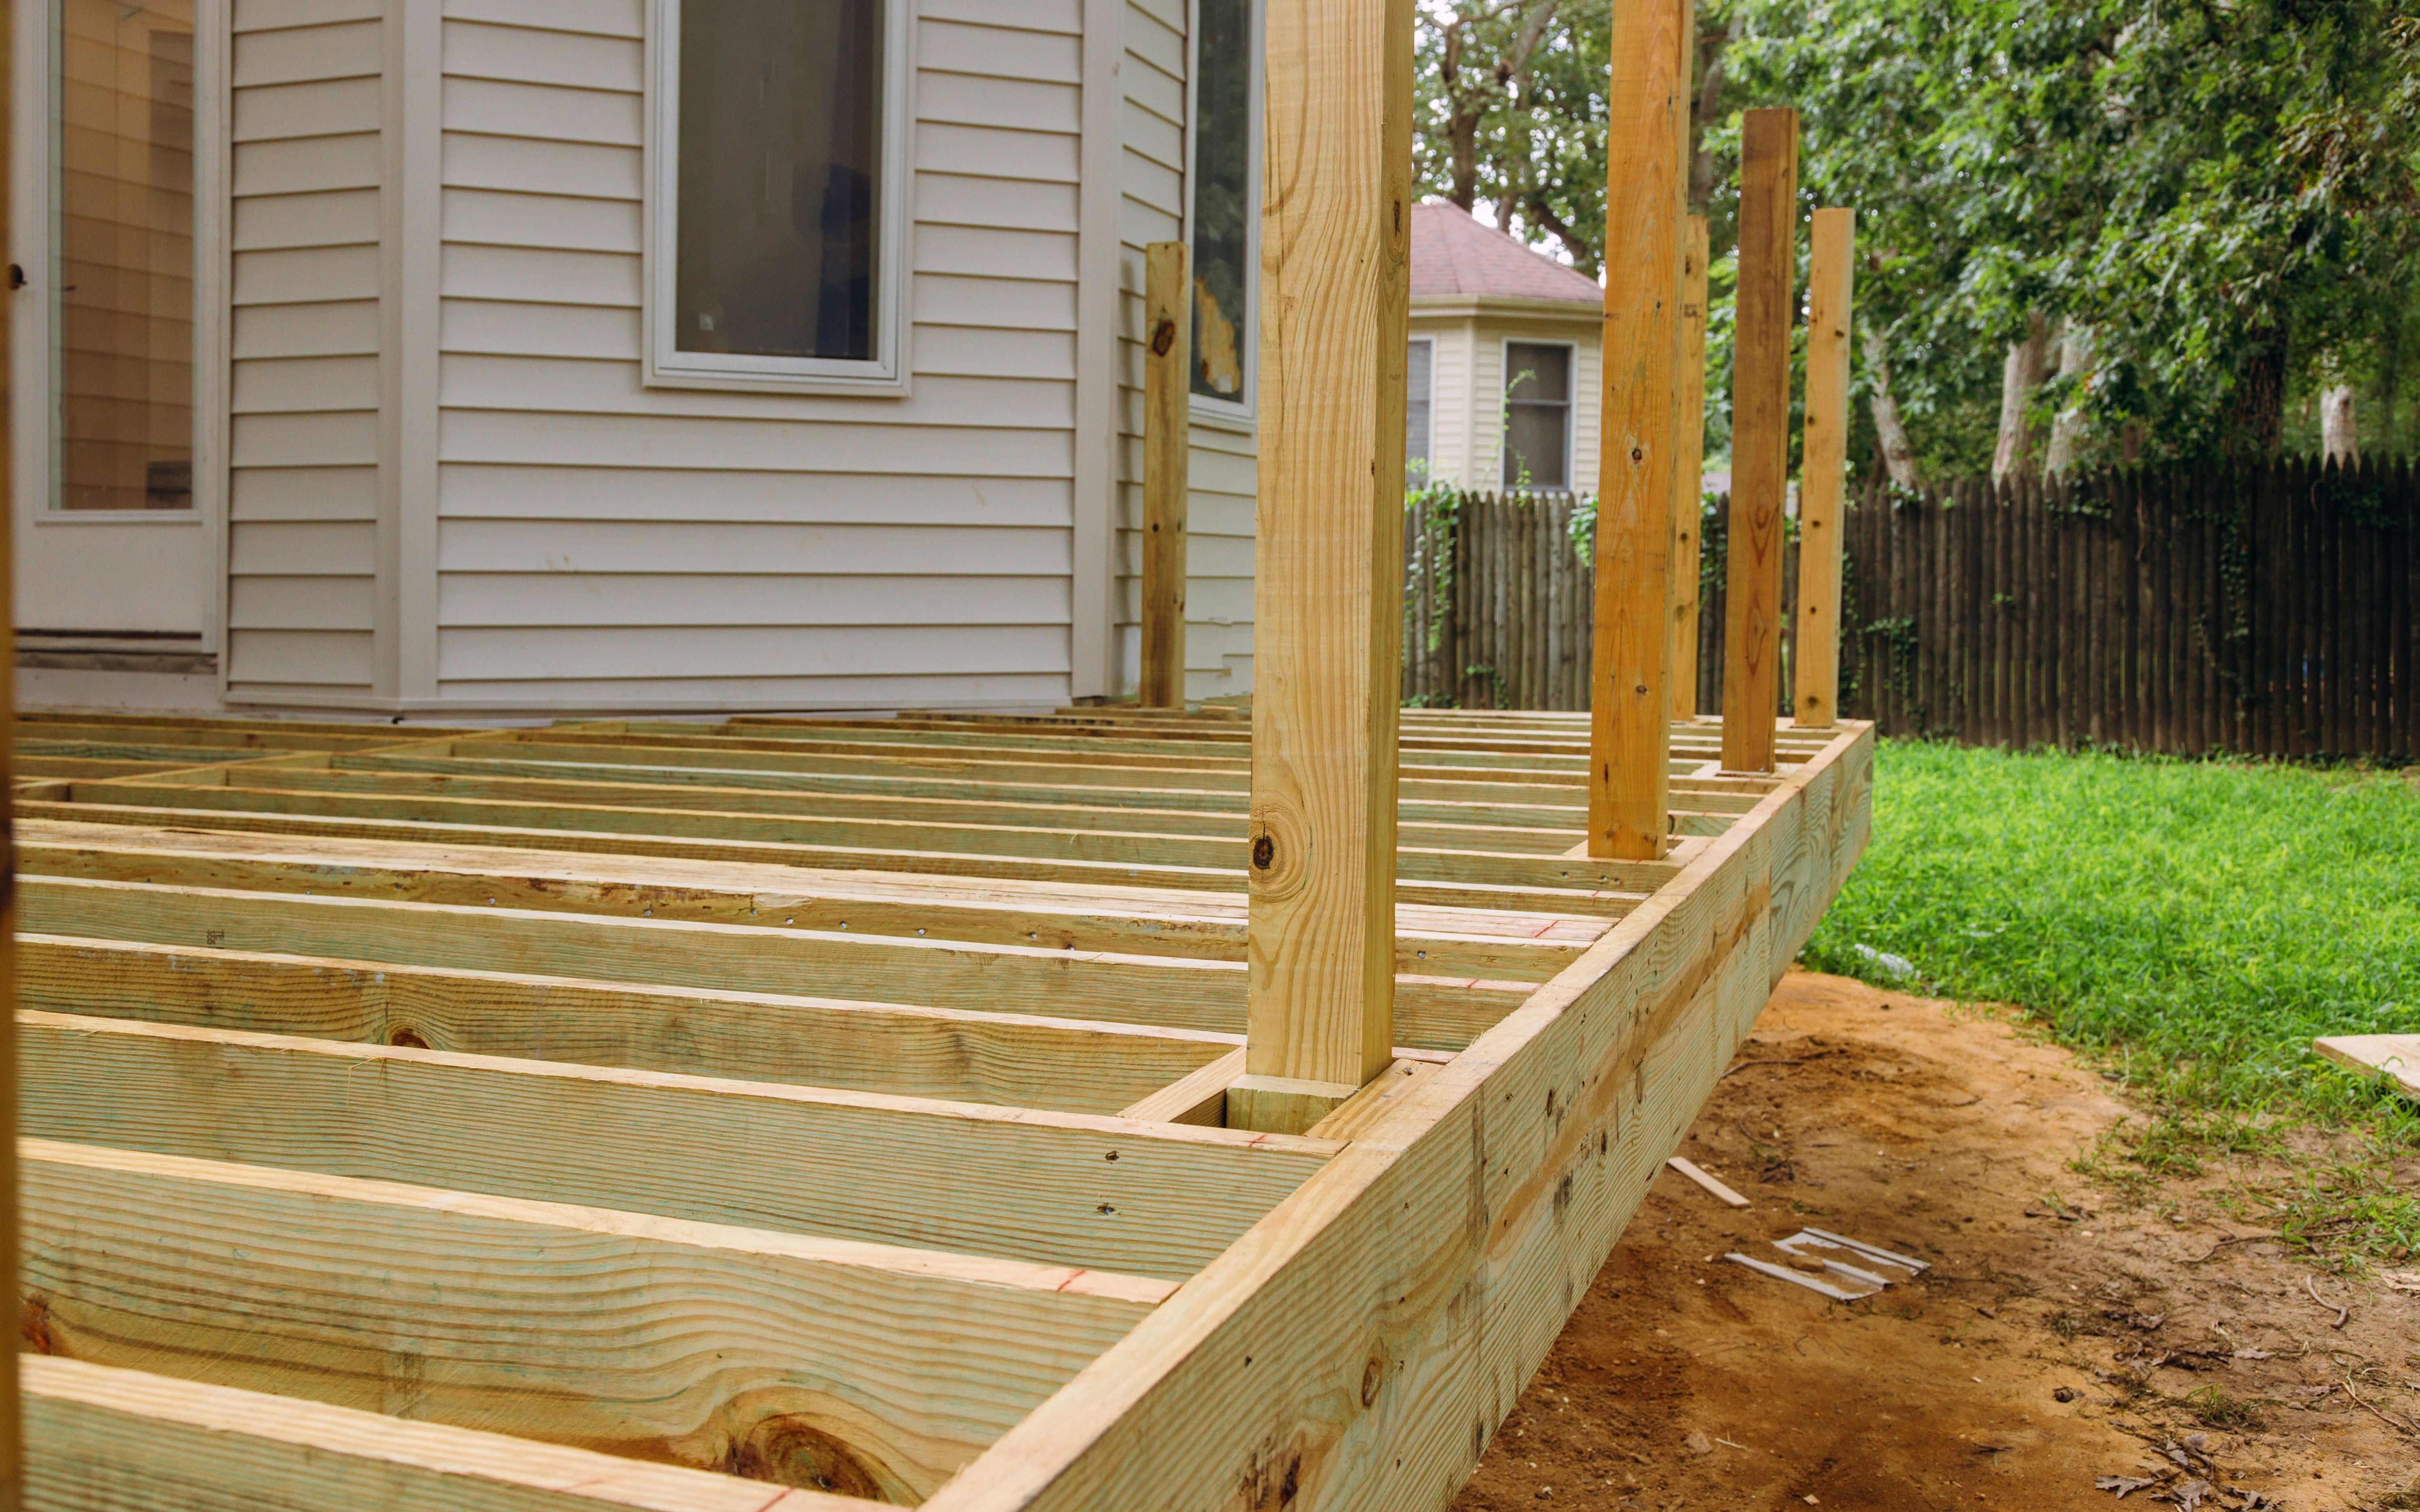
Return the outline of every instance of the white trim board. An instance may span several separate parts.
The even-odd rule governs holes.
[[[646,26],[643,268],[643,381],[646,386],[870,396],[905,396],[910,389],[908,295],[914,152],[915,0],[883,0],[883,63],[875,357],[872,361],[764,357],[680,351],[675,332],[677,226],[680,0],[649,0]]]

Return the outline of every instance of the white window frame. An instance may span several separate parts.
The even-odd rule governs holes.
[[[1577,493],[1575,472],[1577,416],[1581,379],[1577,342],[1507,334],[1500,341],[1497,423],[1497,443],[1495,474],[1499,488],[1510,488],[1514,486],[1501,482],[1510,455],[1509,409],[1513,402],[1509,392],[1514,379],[1509,347],[1515,344],[1539,347],[1562,347],[1570,352],[1565,414],[1563,470],[1565,481],[1559,487],[1531,489],[1538,493]]]
[[[1435,482],[1437,406],[1436,401],[1436,360],[1439,342],[1435,332],[1412,334],[1407,340],[1407,345],[1426,345],[1429,348],[1427,393],[1420,396],[1426,404],[1428,416],[1428,443],[1425,453],[1416,460],[1426,464],[1425,476],[1428,482]],[[1407,448],[1406,460],[1407,469],[1415,459],[1410,456]],[[1414,396],[1407,393],[1407,403]]]
[[[908,300],[910,174],[913,0],[883,0],[884,89],[881,117],[876,308],[874,317],[875,358],[865,361],[681,351],[676,344],[680,0],[649,0],[646,73],[643,382],[651,387],[902,397],[909,391]]]
[[[1252,325],[1241,343],[1243,383],[1241,397],[1232,401],[1194,393],[1187,374],[1187,392],[1191,419],[1221,428],[1248,433],[1256,430],[1261,309],[1260,263],[1261,216],[1255,211],[1248,216],[1245,274],[1249,293],[1247,307]],[[1265,0],[1248,0],[1249,15],[1249,68],[1248,205],[1258,207],[1261,199],[1264,95]],[[1200,0],[1187,0],[1186,116],[1184,137],[1185,215],[1182,235],[1190,257],[1197,220],[1196,139],[1199,120],[1200,45]]]

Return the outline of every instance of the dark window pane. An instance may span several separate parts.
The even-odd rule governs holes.
[[[872,360],[875,349],[882,71],[882,0],[683,0],[680,9],[679,132],[675,347],[686,351],[775,357]]]
[[[1563,344],[1507,343],[1506,361],[1508,387],[1507,397],[1513,401],[1567,402],[1571,396],[1571,360],[1573,348]]]
[[[1434,342],[1423,339],[1410,342],[1408,348],[1406,396],[1406,457],[1408,462],[1424,463],[1431,452],[1431,408]]]
[[[1510,407],[1502,483],[1509,487],[1559,490],[1569,487],[1566,461],[1569,409],[1567,405],[1516,404]]]
[[[1255,208],[1250,201],[1251,0],[1199,0],[1192,252],[1195,283],[1192,392],[1205,396],[1245,401],[1245,359],[1257,335],[1247,301],[1250,280],[1249,231]]]

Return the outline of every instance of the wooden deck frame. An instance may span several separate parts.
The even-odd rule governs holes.
[[[629,721],[469,733],[28,717],[22,740],[82,742],[76,760],[146,765],[17,780],[31,1339],[67,1356],[25,1362],[35,1505],[239,1504],[253,1473],[294,1504],[354,1505],[367,1485],[405,1505],[760,1507],[788,1479],[780,1507],[831,1512],[878,1495],[952,1512],[1073,1507],[1438,1507],[1452,1497],[1865,841],[1871,733],[1776,728],[1775,776],[1721,778],[1715,728],[1677,723],[1667,753],[1681,836],[1661,862],[1570,857],[1587,829],[1586,717],[1404,711],[1394,961],[1398,1044],[1391,1068],[1297,1138],[1220,1127],[1244,1058],[1248,727],[1232,714],[1079,709],[1041,717]],[[757,1345],[764,1312],[839,1302],[911,1337],[849,1352]],[[699,1371],[671,1340],[749,1339],[732,1372]],[[998,1384],[945,1365],[974,1329]],[[225,1248],[236,1231],[273,1238],[268,1272]],[[845,816],[869,793],[890,815]],[[563,1288],[589,1312],[549,1311]]]

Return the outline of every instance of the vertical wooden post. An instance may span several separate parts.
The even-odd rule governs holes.
[[[1778,711],[1778,654],[1794,259],[1797,126],[1793,109],[1758,109],[1745,113],[1734,355],[1732,491],[1728,521],[1722,766],[1737,772],[1773,772]]]
[[[1655,858],[1668,844],[1673,515],[1682,454],[1683,255],[1685,229],[1686,80],[1680,70],[1693,11],[1691,0],[1627,0],[1612,8],[1602,416],[1597,531],[1588,854],[1599,857]]]
[[[0,1296],[13,1306],[19,1294],[18,1061],[16,1037],[16,953],[15,851],[12,841],[0,844]],[[11,368],[13,301],[0,294],[0,606],[13,606],[13,427],[7,423],[20,398]],[[0,1512],[16,1512],[22,1504],[23,1451],[17,1329],[6,1329],[6,1345],[0,1348]],[[13,144],[15,4],[0,3],[0,244],[14,247],[9,167]],[[8,804],[5,841],[14,833],[15,667],[13,612],[0,613],[0,803]]]
[[[1803,420],[1793,710],[1797,726],[1829,728],[1838,720],[1839,624],[1851,344],[1854,211],[1847,208],[1822,208],[1811,217],[1805,412]]]
[[[1671,664],[1673,718],[1689,719],[1697,716],[1703,504],[1704,365],[1710,233],[1706,216],[1689,215],[1683,258],[1682,385],[1678,420],[1681,448],[1675,497],[1674,603]]]
[[[1413,44],[1412,0],[1268,0],[1266,43],[1252,772],[1249,868],[1247,1074],[1228,1093],[1229,1123],[1271,1132],[1299,1131],[1388,1067],[1391,1057],[1408,286]]]
[[[1187,543],[1189,477],[1189,382],[1190,343],[1188,248],[1182,241],[1159,241],[1146,248],[1146,279],[1143,517],[1139,702],[1142,707],[1182,707],[1185,700]]]

